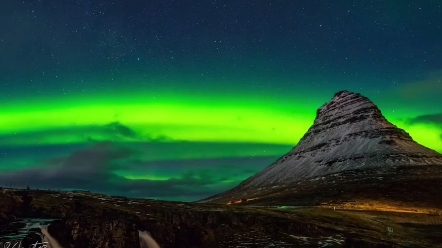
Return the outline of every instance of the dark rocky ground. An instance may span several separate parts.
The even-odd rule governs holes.
[[[389,235],[387,239],[396,244],[412,247],[442,247],[442,200],[440,196],[442,188],[442,165],[433,165],[431,166],[406,166],[394,168],[390,167],[346,171],[313,178],[287,185],[262,188],[236,188],[218,196],[209,201],[213,203],[226,203],[232,201],[237,202],[241,199],[248,200],[233,204],[237,206],[262,208],[267,207],[271,209],[290,210],[293,214],[301,212],[301,209],[309,209],[307,218],[313,223],[323,226],[327,226],[335,230],[344,227],[342,231],[352,231],[346,227],[348,215],[360,220],[355,223],[354,230],[368,237],[375,237],[381,239],[387,227],[392,227],[394,231],[393,235]],[[326,220],[317,222],[313,221],[323,214],[327,213],[326,209],[330,209],[338,221],[334,225]],[[304,207],[295,209],[283,206],[301,206]],[[377,231],[369,232],[370,227]]]
[[[442,218],[436,213],[373,211],[350,211],[342,206],[335,210],[325,207],[316,207],[286,208],[277,205],[299,205],[297,201],[282,201],[288,197],[280,194],[280,200],[273,199],[260,202],[270,206],[258,206],[238,204],[232,205],[210,203],[184,203],[122,198],[88,193],[75,193],[29,190],[15,190],[3,189],[0,193],[0,236],[18,232],[19,226],[11,225],[21,218],[35,218],[58,219],[52,222],[48,230],[65,247],[97,248],[114,247],[138,247],[138,230],[148,230],[163,248],[222,247],[406,247],[442,247]],[[28,245],[38,239],[38,234],[29,234],[25,240]],[[434,195],[435,201],[434,206],[440,206],[440,195]],[[387,231],[388,226],[393,229],[393,234]],[[432,185],[440,188],[440,183]],[[354,193],[348,193],[350,198]]]

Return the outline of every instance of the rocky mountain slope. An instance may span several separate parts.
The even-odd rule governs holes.
[[[261,197],[271,189],[292,185],[293,190],[300,189],[299,186],[293,186],[294,183],[305,184],[319,178],[326,182],[330,182],[330,186],[336,185],[338,181],[343,184],[354,179],[343,172],[375,168],[379,169],[372,170],[372,174],[365,174],[364,178],[372,182],[379,182],[379,177],[395,180],[401,178],[388,177],[397,173],[396,168],[442,165],[442,155],[415,142],[408,133],[387,121],[375,104],[365,97],[359,94],[346,91],[340,91],[334,95],[333,99],[318,109],[314,123],[296,146],[290,151],[264,170],[242,182],[239,186],[229,191],[203,201],[220,202],[236,201],[240,198],[254,198]],[[414,176],[413,169],[400,180],[408,179],[412,180]],[[435,167],[435,175],[439,175],[440,169]],[[371,187],[376,192],[376,184]],[[347,180],[335,180],[340,177]],[[436,181],[437,186],[440,181]]]

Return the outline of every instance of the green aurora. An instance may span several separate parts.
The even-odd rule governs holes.
[[[70,144],[83,143],[90,139],[101,140],[103,136],[96,127],[104,126],[110,123],[118,122],[140,134],[139,137],[121,136],[118,141],[131,142],[149,141],[160,139],[166,142],[179,141],[203,142],[253,143],[287,145],[295,145],[313,123],[316,111],[322,104],[331,98],[331,94],[315,95],[299,95],[275,97],[263,94],[250,96],[245,92],[230,96],[188,93],[183,90],[176,90],[180,93],[158,92],[154,95],[141,92],[124,92],[117,94],[71,95],[59,98],[55,97],[37,101],[31,99],[7,104],[0,114],[0,133],[3,137],[0,141],[0,145],[8,146]],[[418,109],[412,112],[405,108],[383,112],[387,119],[399,127],[405,129],[417,142],[442,153],[442,143],[439,137],[440,127],[429,124],[410,125],[407,118],[419,115]],[[380,106],[390,106],[387,102],[374,102]]]

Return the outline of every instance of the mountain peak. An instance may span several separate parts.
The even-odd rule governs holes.
[[[338,97],[340,97],[342,95],[357,94],[359,95],[359,93],[355,93],[345,90],[340,90],[342,91],[337,91],[339,92],[335,93],[333,98]]]
[[[343,115],[347,115],[352,114],[356,115],[359,113],[366,111],[370,111],[378,118],[383,119],[381,112],[374,103],[364,96],[358,93],[354,93],[349,91],[344,90],[336,93],[333,98],[322,106],[317,110],[317,115],[315,120],[315,124],[323,121],[332,117],[335,118]]]

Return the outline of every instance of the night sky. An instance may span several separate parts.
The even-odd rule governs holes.
[[[0,184],[16,187],[47,188],[84,189],[108,194],[171,200],[193,201],[226,190],[259,171],[292,148],[313,123],[317,108],[332,98],[335,92],[345,89],[363,94],[375,102],[389,121],[406,130],[418,142],[442,153],[442,2],[437,0],[369,1],[287,1],[167,0],[92,0],[63,1],[57,0],[1,0],[0,8]]]

